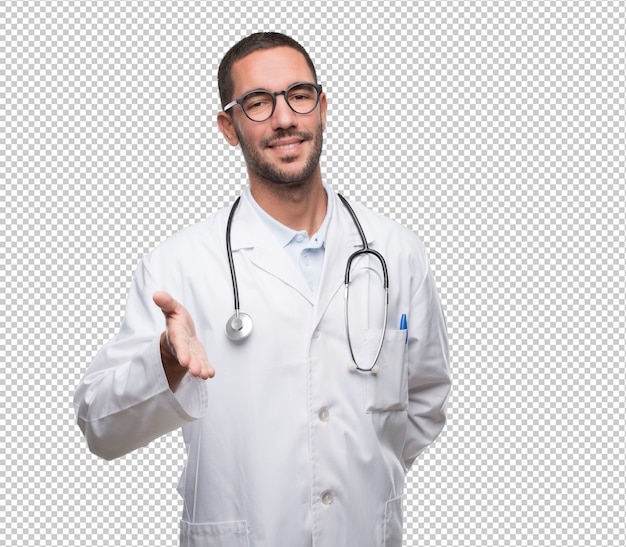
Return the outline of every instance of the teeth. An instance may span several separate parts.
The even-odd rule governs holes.
[[[293,144],[281,145],[273,146],[273,148],[281,150],[286,150],[291,149],[297,147],[299,143],[291,143]]]

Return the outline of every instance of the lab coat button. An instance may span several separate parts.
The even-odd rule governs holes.
[[[334,497],[333,498],[333,493],[330,491],[324,491],[321,496],[321,500],[323,504],[328,505],[332,504]]]
[[[321,422],[328,422],[330,416],[329,411],[326,407],[322,407],[324,408],[321,408],[318,415]]]

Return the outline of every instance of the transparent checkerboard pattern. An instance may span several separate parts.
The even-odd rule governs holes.
[[[0,6],[0,279],[1,433],[0,545],[176,546],[181,503],[174,489],[185,457],[180,435],[175,432],[118,461],[104,462],[89,453],[75,423],[71,401],[77,382],[99,347],[117,331],[132,274],[140,257],[172,233],[231,203],[246,181],[240,152],[225,145],[216,128],[218,61],[232,43],[255,30],[279,30],[292,35],[310,49],[330,101],[323,164],[325,177],[336,189],[413,228],[426,242],[448,320],[454,383],[446,431],[418,460],[409,476],[405,500],[405,546],[615,546],[625,544],[625,252],[625,7],[621,1],[445,2],[203,2],[99,1],[3,2]]]

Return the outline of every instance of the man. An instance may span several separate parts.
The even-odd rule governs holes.
[[[260,33],[244,38],[225,55],[217,75],[224,110],[218,114],[218,125],[228,144],[241,146],[250,181],[235,211],[224,210],[168,239],[142,261],[130,290],[125,318],[118,335],[100,350],[75,393],[76,417],[92,451],[108,460],[120,456],[182,426],[188,459],[178,489],[184,500],[180,537],[182,546],[355,546],[401,546],[404,476],[418,454],[436,438],[445,424],[444,409],[450,387],[445,323],[422,242],[408,230],[353,203],[354,215],[322,179],[319,162],[328,104],[306,50],[282,34]],[[358,253],[350,262],[347,316],[344,312],[344,276],[349,256],[365,247],[359,229],[374,253]],[[242,303],[233,322],[233,297]],[[388,311],[385,305],[385,269],[388,275]]]

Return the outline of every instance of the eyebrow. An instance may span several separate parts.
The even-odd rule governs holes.
[[[286,88],[280,90],[272,91],[266,88],[255,88],[245,92],[241,94],[238,98],[240,98],[248,94],[258,92],[264,92],[273,93],[277,91],[284,91],[289,88],[296,85],[303,84],[310,84],[315,82],[304,80],[298,80],[288,85]]]

